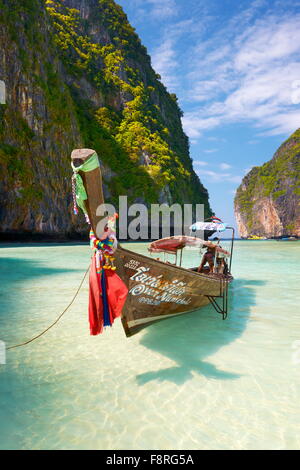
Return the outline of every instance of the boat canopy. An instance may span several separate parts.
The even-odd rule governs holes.
[[[225,231],[228,227],[227,223],[212,221],[214,222],[196,222],[192,225],[189,227],[191,231],[195,232],[196,231],[216,231],[221,232]]]
[[[197,237],[185,236],[172,236],[155,241],[150,244],[148,250],[152,253],[160,253],[162,252],[172,254],[176,254],[178,250],[181,250],[186,247],[196,247],[200,248],[204,246],[214,248],[219,252],[225,254],[226,256],[230,256],[230,253],[212,242],[203,240]]]
[[[179,250],[187,246],[198,247],[202,246],[206,242],[200,238],[185,236],[173,236],[154,241],[150,244],[148,250],[153,253],[164,252],[174,254]]]

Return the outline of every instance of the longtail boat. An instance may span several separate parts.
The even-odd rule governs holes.
[[[232,230],[231,246],[230,253],[223,249],[212,242],[192,236],[174,236],[152,242],[149,246],[149,255],[161,252],[174,254],[176,258],[174,264],[140,254],[124,248],[118,242],[114,255],[114,269],[127,288],[128,292],[122,308],[121,319],[126,336],[131,336],[147,326],[155,322],[196,310],[211,303],[215,310],[225,319],[228,312],[228,287],[233,278],[231,274],[231,264],[234,236],[234,229],[223,224],[217,219],[208,223],[200,222],[191,227],[191,233],[197,229],[207,230],[211,233],[228,229]],[[84,211],[94,233],[98,235],[97,229],[99,222],[103,222],[104,215],[99,215],[98,207],[104,204],[101,170],[96,152],[91,149],[77,149],[72,152],[71,159],[74,173],[73,180],[73,191],[79,205]],[[195,267],[188,269],[182,266],[182,255],[184,247],[204,247],[212,247],[215,253],[215,269],[210,273],[206,271],[199,273]],[[219,256],[230,259],[226,271],[220,273],[217,268],[216,261]]]

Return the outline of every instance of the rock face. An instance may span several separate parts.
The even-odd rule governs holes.
[[[282,144],[271,160],[260,167],[255,167],[246,175],[237,191],[235,198],[235,214],[241,238],[252,235],[265,236],[269,238],[285,236],[300,236],[300,129],[298,129],[289,139]]]
[[[178,203],[205,203],[207,216],[211,215],[207,192],[194,172],[189,154],[188,139],[182,130],[181,119],[182,114],[175,95],[170,95],[151,66],[151,60],[123,11],[113,0],[66,0],[62,1],[40,0],[0,0],[0,78],[6,85],[6,104],[0,104],[0,233],[32,233],[72,235],[87,231],[82,218],[72,216],[70,154],[73,148],[84,147],[95,148],[103,165],[106,200],[117,207],[118,195],[127,195],[130,203],[134,201]]]

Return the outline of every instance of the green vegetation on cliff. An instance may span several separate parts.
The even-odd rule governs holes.
[[[47,0],[47,10],[52,19],[55,30],[54,40],[68,69],[75,76],[89,78],[101,91],[105,99],[112,94],[119,94],[122,102],[118,109],[114,109],[107,98],[105,105],[97,109],[86,103],[85,108],[94,124],[95,137],[92,141],[103,140],[103,133],[107,141],[109,134],[117,145],[113,144],[106,148],[106,152],[100,151],[101,158],[115,171],[120,172],[122,164],[127,160],[126,177],[129,184],[122,188],[124,192],[131,188],[137,188],[138,192],[135,196],[142,195],[147,187],[147,175],[152,179],[146,195],[148,202],[154,201],[161,189],[168,185],[173,196],[179,202],[183,202],[182,194],[177,191],[178,181],[182,181],[186,189],[186,199],[191,198],[195,200],[195,188],[191,184],[192,165],[188,155],[188,146],[181,128],[180,119],[170,119],[172,130],[168,128],[162,117],[161,108],[151,100],[151,95],[158,87],[168,103],[171,115],[180,116],[181,112],[174,97],[171,97],[157,80],[155,72],[150,68],[150,59],[120,6],[109,0],[99,0],[99,7],[94,22],[108,32],[109,42],[98,43],[92,42],[86,31],[86,24],[81,21],[78,10],[67,7],[56,1]],[[172,145],[172,141],[178,141],[178,135],[182,136],[183,145]],[[145,175],[144,155],[149,157]],[[137,166],[144,171],[133,171],[132,163]],[[87,144],[91,145],[91,135],[89,134]],[[146,83],[142,72],[146,70]],[[79,101],[74,93],[75,101]],[[118,188],[121,189],[119,180]]]
[[[58,203],[60,209],[70,203],[70,198],[64,196],[71,188],[64,183],[69,175],[69,156],[72,148],[83,146],[95,148],[105,166],[110,171],[109,184],[110,202],[116,203],[119,194],[127,194],[131,201],[139,199],[149,203],[160,201],[185,203],[205,203],[206,216],[211,214],[207,192],[194,172],[189,154],[188,140],[182,129],[181,120],[182,113],[178,105],[176,95],[170,95],[151,66],[151,60],[135,31],[129,23],[121,7],[112,0],[90,0],[83,3],[88,13],[80,14],[82,3],[78,0],[23,0],[0,0],[1,17],[0,24],[0,43],[2,51],[0,62],[5,65],[4,81],[8,84],[10,100],[1,110],[0,163],[5,182],[5,191],[15,191],[19,186],[17,204],[41,201],[40,211],[45,201],[45,193],[49,209],[53,191],[62,198]],[[13,95],[14,88],[20,90],[17,96]],[[12,76],[13,71],[17,72],[20,79]],[[33,212],[31,219],[38,217]]]
[[[298,129],[279,148],[272,159],[264,164],[260,167],[254,167],[244,178],[236,193],[235,200],[235,207],[248,230],[250,234],[254,228],[263,233],[264,228],[258,226],[257,219],[259,214],[256,213],[257,204],[264,198],[268,198],[272,203],[283,226],[283,233],[293,232],[297,225],[296,221],[300,213],[300,129]]]

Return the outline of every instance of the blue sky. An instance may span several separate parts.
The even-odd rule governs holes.
[[[160,74],[168,90],[177,94],[180,106],[184,113],[183,122],[184,129],[190,140],[190,150],[195,170],[208,190],[212,207],[218,216],[230,223],[234,223],[233,203],[234,193],[246,172],[256,165],[260,165],[270,159],[280,144],[300,126],[300,1],[294,0],[118,0],[151,56],[153,68]]]

